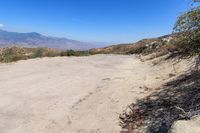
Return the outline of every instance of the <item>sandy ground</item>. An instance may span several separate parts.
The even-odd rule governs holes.
[[[173,125],[170,133],[200,133],[200,125],[199,127],[200,123],[200,116],[195,116],[193,117],[189,120],[182,120],[176,121]]]
[[[62,57],[50,58],[34,59],[7,64],[0,64],[0,133],[79,133],[119,133],[120,129],[118,125],[119,121],[118,118],[120,113],[131,103],[149,94],[152,88],[158,87],[162,83],[169,78],[168,74],[175,71],[174,67],[165,65],[155,67],[149,62],[142,62],[134,56],[112,55],[94,55],[96,56],[82,57]]]

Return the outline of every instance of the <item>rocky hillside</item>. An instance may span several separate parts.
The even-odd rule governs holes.
[[[135,43],[125,44],[114,45],[103,48],[95,48],[90,50],[91,53],[96,54],[133,54],[142,53],[144,54],[159,51],[160,48],[166,45],[167,45],[171,44],[176,37],[176,35],[172,34],[170,35],[168,35],[156,38],[144,39],[139,41]]]

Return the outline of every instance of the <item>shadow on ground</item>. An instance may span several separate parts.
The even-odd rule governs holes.
[[[146,125],[146,132],[151,133],[168,133],[168,132],[172,125],[175,121],[185,119],[189,119],[198,113],[200,109],[200,71],[195,71],[180,76],[177,79],[166,84],[156,92],[150,95],[144,99],[139,100],[134,104],[130,105],[129,108],[120,115],[120,125],[125,129],[130,129],[136,132],[140,132]]]

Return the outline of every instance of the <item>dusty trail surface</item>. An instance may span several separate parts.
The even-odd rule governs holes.
[[[165,77],[160,75],[159,71],[150,63],[146,62],[142,62],[134,56],[112,55],[94,55],[96,56],[80,57],[60,57],[50,58],[34,59],[7,64],[0,64],[0,132],[3,133],[83,133],[118,133],[120,129],[118,125],[118,119],[119,115],[126,106],[140,98],[146,96],[150,91],[144,86],[153,87],[159,86]],[[165,73],[164,68],[161,73]]]

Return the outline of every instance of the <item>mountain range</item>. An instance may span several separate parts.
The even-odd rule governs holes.
[[[65,50],[69,49],[76,50],[88,50],[92,48],[96,48],[98,47],[105,46],[105,44],[95,43],[83,42],[75,40],[71,40],[71,39],[55,37],[47,36],[40,34],[36,32],[24,33],[13,32],[9,32],[4,30],[0,30],[0,47],[6,47],[15,45],[25,47],[29,47],[33,48],[38,47],[44,47],[60,49]]]

